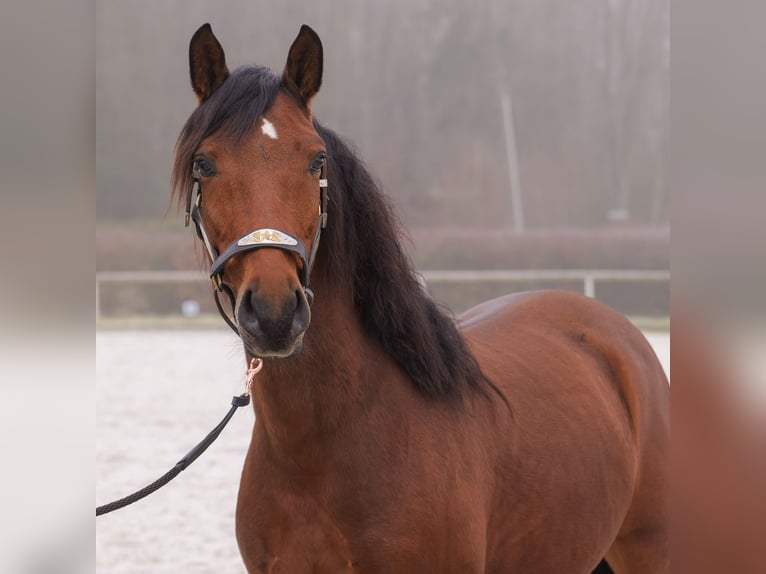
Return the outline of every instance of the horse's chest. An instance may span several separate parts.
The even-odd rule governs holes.
[[[301,536],[292,536],[273,544],[242,545],[242,553],[248,572],[263,574],[352,574],[358,572],[348,554],[340,549],[316,540],[310,535],[308,539]]]
[[[237,535],[243,559],[250,573],[296,574],[354,573],[377,574],[407,574],[433,571],[442,574],[469,574],[481,571],[484,552],[483,539],[454,524],[447,530],[461,533],[447,543],[448,536],[442,529],[442,521],[425,526],[420,519],[416,521],[421,527],[415,527],[409,523],[413,515],[405,511],[397,512],[395,520],[390,517],[386,524],[362,525],[340,527],[338,522],[332,515],[310,499],[285,499],[279,496],[265,504],[256,505],[252,510],[240,509],[237,522]]]
[[[249,572],[277,574],[330,574],[343,573],[350,574],[357,572],[347,539],[328,514],[310,499],[277,496],[277,500],[272,499],[272,504],[260,505],[252,513],[246,508],[239,507],[237,523],[237,536],[242,555]]]
[[[482,484],[475,475],[475,465],[463,464],[459,458],[445,473],[440,465],[428,465],[425,457],[406,456],[407,448],[401,448],[388,458],[386,467],[373,472],[348,464],[341,469],[328,465],[328,472],[290,472],[266,457],[248,457],[240,488],[237,517],[238,543],[249,572],[276,572],[293,574],[335,572],[363,572],[367,574],[393,574],[434,571],[443,574],[480,572],[485,552],[485,526]],[[421,448],[424,453],[436,452],[436,439]],[[353,452],[352,448],[338,448],[339,452]],[[266,446],[255,452],[264,453]]]

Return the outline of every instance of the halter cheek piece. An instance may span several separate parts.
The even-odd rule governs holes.
[[[210,276],[214,286],[214,298],[219,312],[229,326],[239,335],[238,329],[235,323],[224,310],[219,299],[219,293],[224,292],[230,300],[232,311],[235,307],[236,298],[230,287],[222,281],[226,262],[237,254],[262,248],[277,248],[297,254],[302,264],[299,274],[300,281],[310,303],[313,301],[313,293],[308,287],[310,273],[319,243],[321,232],[327,225],[327,181],[325,160],[322,165],[319,183],[320,196],[319,201],[319,219],[315,236],[308,252],[304,243],[297,237],[287,232],[271,228],[261,228],[248,232],[234,241],[220,254],[211,243],[204,227],[201,213],[202,197],[201,174],[197,162],[193,164],[192,172],[193,184],[186,197],[185,226],[189,226],[190,219],[194,222],[197,234],[205,245],[211,262]]]

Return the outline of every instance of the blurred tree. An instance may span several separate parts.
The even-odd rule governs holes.
[[[199,25],[209,21],[224,46],[230,67],[256,62],[280,71],[290,42],[304,21],[316,29],[325,44],[325,78],[315,109],[318,118],[356,144],[372,170],[397,203],[406,224],[420,226],[468,225],[501,228],[509,223],[509,183],[501,104],[503,93],[512,96],[527,227],[602,226],[610,214],[628,213],[632,224],[668,223],[669,204],[664,173],[668,140],[669,86],[669,9],[668,0],[538,0],[532,3],[521,0],[391,0],[387,2],[340,0],[320,5],[299,0],[208,3],[200,0],[133,1],[102,0],[97,6],[97,213],[100,219],[160,219],[168,206],[169,173],[175,137],[196,102],[189,87],[186,52],[190,36]]]

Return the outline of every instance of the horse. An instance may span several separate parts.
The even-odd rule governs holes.
[[[515,293],[483,303],[455,318],[429,296],[402,244],[401,229],[392,207],[348,142],[313,118],[312,103],[322,83],[323,47],[318,35],[305,24],[290,47],[282,75],[256,65],[229,71],[222,47],[208,23],[195,32],[189,45],[190,82],[199,102],[176,140],[172,193],[194,223],[211,260],[211,275],[220,312],[242,340],[245,362],[264,361],[251,392],[255,420],[241,478],[236,507],[236,539],[248,573],[581,573],[614,571],[620,574],[665,573],[669,568],[668,520],[669,384],[661,366],[642,333],[623,316],[589,297],[561,291]]]

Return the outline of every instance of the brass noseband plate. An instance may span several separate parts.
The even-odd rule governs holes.
[[[254,231],[238,240],[237,244],[241,246],[252,245],[273,244],[295,246],[297,243],[296,239],[278,230],[265,228]]]

